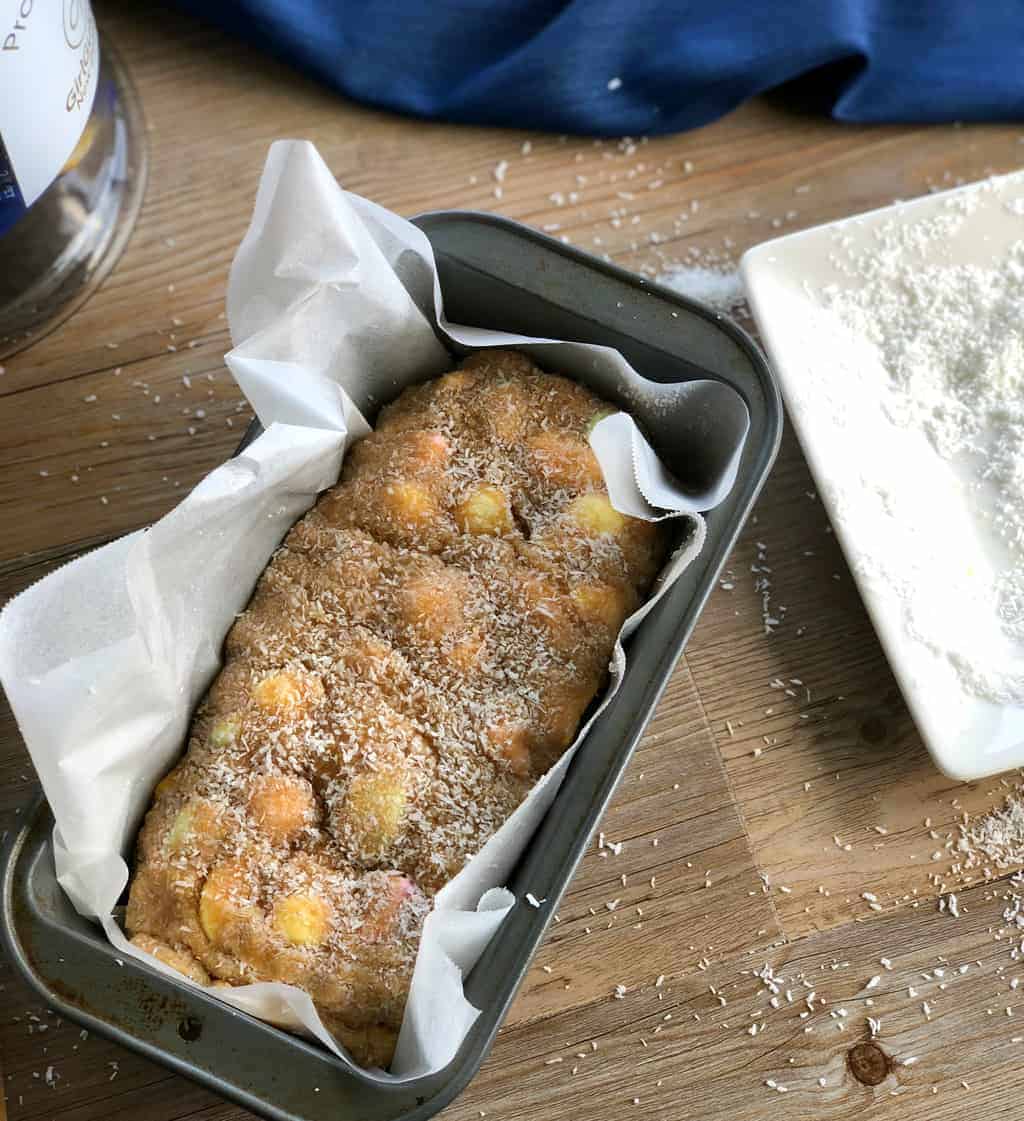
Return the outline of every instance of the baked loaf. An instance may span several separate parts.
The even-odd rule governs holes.
[[[540,371],[521,353],[487,350],[441,378],[407,390],[381,414],[377,430],[350,450],[341,479],[289,533],[226,639],[223,668],[194,717],[187,754],[159,784],[140,836],[126,919],[133,942],[198,982],[222,986],[277,979],[309,992],[326,1025],[363,1065],[388,1066],[401,1022],[422,923],[433,895],[475,854],[576,736],[581,717],[603,682],[616,634],[664,561],[665,539],[656,526],[618,514],[609,502],[600,469],[587,441],[589,427],[610,409],[578,384]]]

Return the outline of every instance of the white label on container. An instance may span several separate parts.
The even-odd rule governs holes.
[[[88,0],[0,0],[0,135],[26,206],[31,205],[58,175],[77,145],[90,115],[97,86],[99,47],[96,25]]]

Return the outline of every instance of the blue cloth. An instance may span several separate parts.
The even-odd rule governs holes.
[[[687,129],[717,118],[755,94],[798,78],[805,80],[793,90],[806,106],[848,122],[1024,119],[1024,3],[1020,0],[555,0],[225,0],[180,0],[183,6],[309,72],[352,98],[414,115],[464,122],[608,135],[663,133]]]

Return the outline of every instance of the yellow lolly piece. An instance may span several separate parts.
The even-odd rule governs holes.
[[[154,790],[154,797],[160,798],[174,791],[178,786],[181,780],[181,773],[182,769],[179,765],[172,770],[159,781]]]
[[[588,622],[598,622],[613,630],[618,630],[626,616],[626,600],[622,589],[609,584],[585,584],[572,589],[571,597],[582,619]]]
[[[367,850],[380,850],[397,834],[405,815],[407,802],[407,793],[403,776],[396,770],[368,772],[355,776],[350,783],[343,810],[348,826],[358,834],[361,847]]]
[[[591,433],[598,423],[609,416],[614,415],[618,410],[609,406],[605,406],[596,411],[591,417],[588,423],[587,428],[588,434]]]
[[[219,840],[224,835],[219,813],[210,803],[199,797],[192,797],[182,808],[176,816],[167,835],[166,843],[169,851],[174,852]]]
[[[455,511],[457,523],[463,532],[473,534],[500,535],[511,531],[514,525],[507,496],[500,488],[490,484],[478,484],[458,506]]]
[[[225,748],[233,744],[237,738],[240,728],[240,722],[236,714],[220,718],[212,725],[209,737],[209,741],[212,746],[219,749]]]
[[[271,713],[284,714],[302,707],[306,699],[318,699],[322,694],[322,686],[317,677],[305,681],[295,674],[287,671],[282,671],[265,678],[258,683],[253,691],[253,701],[263,710]]]
[[[382,503],[391,515],[400,521],[415,526],[425,526],[434,520],[438,512],[437,504],[428,490],[415,482],[392,482],[384,488]]]
[[[285,841],[303,828],[312,824],[315,820],[316,804],[312,789],[307,781],[298,778],[276,775],[263,775],[255,780],[249,800],[249,812],[259,829],[267,836],[278,841]]]
[[[589,445],[573,435],[547,431],[531,438],[527,446],[529,459],[547,480],[564,487],[579,487],[585,485],[600,485],[603,480],[603,475],[597,459]]]
[[[179,850],[183,845],[191,833],[194,814],[194,809],[191,804],[187,804],[177,814],[167,835],[167,848],[173,851]]]
[[[299,946],[312,946],[320,944],[326,936],[329,927],[330,911],[326,902],[318,896],[308,893],[297,893],[278,900],[274,907],[273,918],[274,929],[290,943]]]
[[[567,509],[568,516],[588,534],[596,536],[619,534],[627,525],[627,518],[616,510],[605,495],[595,492],[590,492],[575,499]]]
[[[414,578],[401,590],[400,605],[403,616],[423,638],[437,642],[441,641],[446,634],[456,629],[463,621],[463,603],[458,594],[459,586],[432,573],[428,573]]]
[[[199,919],[203,930],[212,943],[222,942],[231,925],[246,915],[251,906],[247,896],[248,871],[242,866],[233,862],[219,865],[212,869],[201,892],[199,907]]]
[[[448,441],[441,432],[429,430],[412,433],[407,437],[409,450],[411,457],[417,466],[428,468],[439,468],[444,466],[448,459],[450,450]]]

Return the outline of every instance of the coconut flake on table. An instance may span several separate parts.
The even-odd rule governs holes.
[[[657,277],[658,282],[683,295],[708,305],[717,310],[728,313],[735,313],[745,309],[746,295],[739,271],[735,268],[713,267],[701,264],[693,265],[673,265]]]
[[[1006,796],[1004,803],[978,818],[962,822],[956,846],[962,869],[993,868],[1001,871],[1020,868],[1024,863],[1024,790],[1019,788]]]

